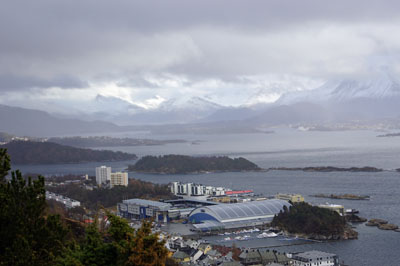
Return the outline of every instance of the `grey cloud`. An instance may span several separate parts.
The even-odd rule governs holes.
[[[0,90],[4,91],[8,91],[23,90],[33,88],[44,88],[57,87],[65,89],[76,88],[83,88],[89,85],[85,82],[81,81],[74,78],[65,76],[63,77],[58,77],[51,79],[42,79],[34,77],[23,76],[5,75],[0,75]]]
[[[151,82],[150,82],[142,77],[136,77],[134,78],[129,78],[125,80],[117,82],[116,85],[122,87],[131,87],[148,88],[159,88],[160,86]]]
[[[58,1],[48,0],[26,1],[15,0],[3,2],[0,11],[0,86],[2,90],[57,87],[65,88],[84,87],[97,82],[115,82],[118,86],[143,87],[157,90],[166,88],[160,80],[168,79],[164,73],[186,77],[178,83],[185,87],[195,86],[205,80],[219,80],[229,84],[228,88],[212,88],[228,94],[231,87],[261,87],[251,84],[252,80],[240,80],[244,76],[253,76],[273,73],[304,76],[312,78],[328,78],[333,75],[345,75],[361,71],[367,58],[385,52],[389,57],[400,52],[400,38],[396,34],[400,27],[399,19],[400,2],[393,0],[346,0],[332,1],[310,0],[295,1],[283,0],[259,0],[249,1],[229,0],[213,1],[209,0],[195,1],[180,0],[158,1],[153,0],[139,1],[114,0]],[[147,79],[143,73],[150,73],[154,80]],[[207,90],[206,85],[199,89]]]

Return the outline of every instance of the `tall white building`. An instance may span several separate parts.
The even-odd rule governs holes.
[[[102,166],[100,167],[96,167],[96,183],[100,186],[107,183],[107,181],[111,181],[111,167]]]
[[[111,177],[110,184],[111,187],[116,186],[128,186],[128,173],[126,172],[117,172],[115,173],[111,173]]]

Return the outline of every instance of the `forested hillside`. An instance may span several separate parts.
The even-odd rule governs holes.
[[[213,172],[242,171],[252,171],[261,170],[257,165],[242,157],[233,159],[226,156],[222,156],[218,157],[214,156],[210,157],[195,157],[180,155],[167,155],[163,156],[147,156],[143,157],[134,165],[130,165],[128,169],[132,171],[154,173],[181,174],[207,172]]]
[[[84,149],[67,146],[49,142],[16,141],[12,141],[4,145],[0,145],[0,148],[6,148],[14,164],[46,164],[69,163],[94,162],[113,161],[133,160],[137,158],[136,154],[131,154],[120,152],[107,151],[105,150],[100,151],[98,150]]]

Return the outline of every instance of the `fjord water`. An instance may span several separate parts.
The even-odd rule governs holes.
[[[189,142],[159,146],[129,147],[115,147],[114,150],[133,152],[139,155],[183,154],[194,155],[221,155],[242,156],[265,168],[282,166],[291,167],[322,166],[328,165],[341,167],[362,166],[373,166],[389,170],[400,168],[400,137],[384,138],[376,138],[379,133],[371,131],[311,132],[302,132],[290,129],[278,129],[272,134],[209,135],[159,136],[148,136],[134,133],[127,135],[133,137],[161,138],[165,139],[180,138],[189,140]],[[217,173],[190,175],[161,175],[130,173],[131,177],[158,183],[168,183],[172,181],[196,182],[211,185],[229,187],[233,189],[252,189],[257,193],[269,196],[279,193],[301,193],[310,203],[333,203],[360,210],[360,216],[368,218],[381,218],[400,226],[400,173],[393,171],[387,171],[376,173],[361,173],[339,172],[323,173],[295,171],[268,171],[270,172]],[[300,245],[276,248],[282,251],[301,251],[315,249],[338,254],[349,265],[399,265],[400,253],[400,233],[392,231],[384,231],[361,224],[356,226],[360,239],[354,240]],[[94,175],[94,167],[102,163],[87,163],[83,164],[45,165],[28,166],[24,165],[14,166],[24,172],[48,174],[64,174],[69,173]],[[335,194],[351,193],[371,196],[370,201],[357,201],[322,199],[309,196],[316,193]],[[275,245],[276,240],[266,239],[236,242],[237,246],[250,246],[254,247]],[[106,164],[113,167],[113,170],[123,170],[130,162],[114,162]],[[217,241],[219,237],[214,237],[210,241]]]

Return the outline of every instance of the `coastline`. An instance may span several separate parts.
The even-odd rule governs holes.
[[[146,174],[163,175],[194,175],[207,174],[226,173],[232,172],[233,173],[237,173],[256,172],[265,172],[269,171],[267,169],[253,170],[218,170],[204,171],[186,172],[180,173],[174,172],[170,172],[162,171],[164,172],[152,171],[140,171],[132,169],[127,168],[126,171],[134,173]]]

